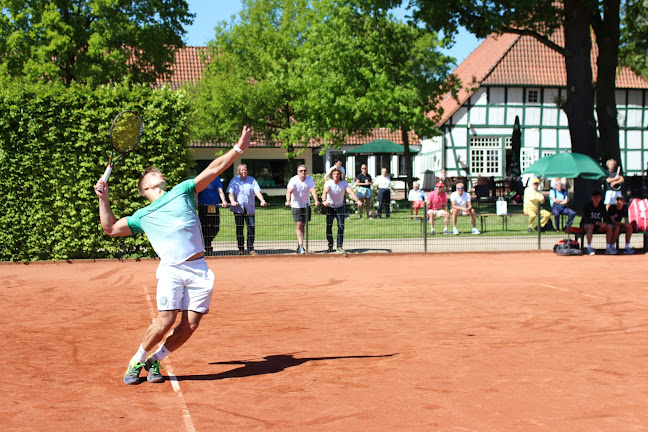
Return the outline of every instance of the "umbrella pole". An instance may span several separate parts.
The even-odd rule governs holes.
[[[541,223],[541,212],[540,214],[541,208],[541,204],[539,201],[537,211],[537,218],[536,216],[537,221],[538,241],[538,250],[542,249],[541,248],[541,234],[542,230]]]

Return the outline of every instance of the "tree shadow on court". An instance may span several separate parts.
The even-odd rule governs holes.
[[[398,355],[398,353],[383,355],[368,355],[346,356],[316,357],[311,357],[297,358],[292,354],[277,355],[267,356],[260,360],[255,359],[223,362],[214,362],[209,364],[216,365],[242,365],[242,367],[219,373],[214,374],[192,375],[184,375],[176,376],[177,381],[190,381],[219,380],[233,378],[239,378],[278,373],[289,368],[299,366],[307,362],[329,360],[387,358]]]

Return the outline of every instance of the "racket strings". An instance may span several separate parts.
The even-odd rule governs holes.
[[[139,117],[135,114],[126,112],[121,114],[114,122],[111,133],[112,144],[116,151],[123,153],[127,152],[133,148],[137,144],[141,131],[142,126]]]

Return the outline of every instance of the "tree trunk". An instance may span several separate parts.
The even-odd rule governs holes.
[[[594,27],[599,52],[597,60],[598,73],[596,83],[596,108],[600,140],[596,152],[602,162],[613,157],[620,165],[619,127],[617,119],[616,94],[616,75],[618,63],[620,36],[620,0],[607,0],[603,2],[604,14],[603,20],[597,23]]]
[[[590,27],[592,22],[592,13],[585,4],[586,0],[564,0],[565,23],[564,27],[565,43],[565,61],[567,80],[567,97],[565,105],[565,110],[568,120],[572,146],[572,152],[585,154],[595,158],[596,129],[596,123],[594,117],[594,99],[593,76],[590,57],[592,44]],[[574,202],[578,212],[590,198],[591,192],[595,186],[594,182],[576,178],[575,185]]]
[[[402,139],[404,147],[404,152],[406,175],[406,187],[405,196],[406,200],[409,190],[413,188],[413,175],[412,160],[409,146],[409,142],[408,131],[406,127],[401,127],[401,131]]]

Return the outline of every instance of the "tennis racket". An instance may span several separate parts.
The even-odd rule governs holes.
[[[119,113],[114,119],[111,125],[110,132],[110,137],[111,151],[109,163],[102,177],[103,182],[107,182],[110,175],[115,164],[120,158],[134,149],[139,142],[143,131],[143,125],[141,119],[138,114],[133,111],[126,110]],[[101,193],[103,190],[99,190]]]
[[[621,184],[619,184],[611,187],[615,191],[619,191],[621,188],[622,187]],[[621,168],[622,167],[618,166],[615,178],[619,177],[620,172]]]

